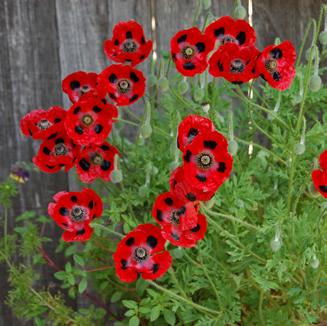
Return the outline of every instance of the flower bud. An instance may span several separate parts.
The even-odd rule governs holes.
[[[311,266],[312,268],[317,269],[319,267],[320,263],[320,262],[316,255],[314,255],[311,262]]]
[[[122,182],[123,178],[123,176],[121,170],[117,169],[116,169],[112,171],[111,176],[111,181],[116,184],[117,183],[118,183]]]
[[[210,104],[209,103],[205,103],[203,104],[202,105],[202,110],[205,112],[203,113],[208,113],[210,109]]]
[[[295,147],[295,153],[298,155],[302,155],[305,151],[305,144],[300,142],[301,143],[296,144]]]
[[[245,19],[245,18],[247,15],[247,10],[240,4],[238,4],[235,8],[233,13],[233,17],[237,19]]]
[[[143,124],[140,129],[140,132],[143,138],[145,139],[150,137],[152,133],[152,128],[150,124],[151,123],[145,123],[147,124]]]
[[[228,148],[229,153],[233,156],[237,154],[238,148],[238,143],[233,139],[229,141]]]
[[[327,30],[322,31],[319,35],[319,42],[323,45],[327,45]]]
[[[179,82],[178,87],[178,91],[180,94],[184,94],[188,91],[189,87],[189,85],[186,80],[183,79],[183,80]]]
[[[163,76],[163,77],[160,78],[158,82],[159,87],[162,92],[164,92],[168,91],[169,87],[169,82],[167,78]]]
[[[211,0],[203,0],[202,5],[203,3],[203,8],[204,10],[208,10],[211,6],[212,5]]]
[[[193,96],[195,102],[200,102],[203,100],[205,93],[204,95],[204,90],[200,88],[196,88],[194,91]]]
[[[147,85],[150,87],[155,86],[157,83],[157,77],[155,75],[151,74],[148,78],[147,81]]]
[[[322,85],[322,81],[319,75],[318,74],[314,74],[311,78],[309,84],[310,89],[312,92],[316,92],[320,90]]]
[[[275,237],[275,238],[272,239],[270,243],[270,244],[272,251],[276,252],[279,251],[282,245],[282,243],[280,239]]]

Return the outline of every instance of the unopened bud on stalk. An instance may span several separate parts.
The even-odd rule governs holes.
[[[164,76],[160,77],[160,78],[158,82],[159,87],[162,92],[164,92],[168,91],[169,87],[169,83],[168,79]]]
[[[184,94],[188,91],[189,87],[189,86],[188,82],[184,79],[183,80],[179,82],[178,87],[178,92],[183,95]]]
[[[201,102],[203,99],[205,95],[204,90],[200,88],[196,88],[194,91],[193,96],[195,102]]]
[[[211,0],[203,0],[202,5],[203,3],[203,8],[204,10],[208,10],[211,6],[212,4]]]
[[[236,6],[234,7],[233,16],[234,18],[239,19],[245,19],[245,18],[247,15],[247,11],[242,5],[240,0],[237,0],[236,2]]]
[[[237,154],[238,150],[238,143],[233,139],[234,140],[230,140],[228,146],[228,152],[233,156]]]
[[[280,90],[278,93],[278,97],[274,108],[273,113],[269,113],[268,116],[268,120],[272,120],[275,119],[276,116],[280,108],[281,99],[282,93]]]
[[[211,209],[214,205],[216,201],[216,200],[213,196],[209,201],[205,202],[205,204],[206,208]]]
[[[117,155],[115,155],[114,161],[114,165],[115,167],[110,176],[111,177],[111,181],[116,184],[122,182],[123,178],[123,176],[121,170],[119,168],[119,156]]]
[[[280,230],[281,229],[277,228],[274,238],[272,239],[270,243],[271,249],[275,252],[279,251],[282,245],[282,241],[281,237]]]
[[[152,128],[150,124],[143,124],[141,127],[140,132],[143,138],[145,139],[150,137],[152,133]]]
[[[320,90],[322,85],[322,81],[319,75],[318,74],[314,74],[311,78],[309,84],[310,90],[314,92],[316,92]]]
[[[147,81],[147,85],[150,87],[155,86],[157,83],[157,77],[155,75],[151,74],[148,78]]]
[[[228,113],[228,133],[229,139],[228,150],[232,156],[236,155],[238,150],[238,145],[234,138],[233,123],[233,112],[230,110]]]
[[[305,142],[306,124],[306,120],[304,117],[303,122],[303,126],[301,136],[301,138],[299,143],[295,145],[295,153],[298,155],[302,155],[305,151]]]
[[[208,113],[210,109],[210,104],[208,103],[203,103],[202,105],[202,109],[204,113]]]
[[[327,29],[323,31],[319,34],[319,42],[323,45],[327,45]]]
[[[146,101],[145,106],[143,122],[140,130],[141,136],[145,139],[151,136],[152,132],[151,121],[151,103],[148,101]]]
[[[320,263],[320,262],[316,255],[314,253],[314,255],[311,262],[311,266],[312,268],[317,269],[319,267]]]

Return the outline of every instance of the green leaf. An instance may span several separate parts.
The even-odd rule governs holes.
[[[161,307],[159,306],[155,306],[152,310],[150,316],[150,320],[153,321],[157,320],[159,318],[160,314]]]
[[[64,271],[58,271],[60,272],[56,272],[54,275],[56,279],[60,280],[64,280],[66,277],[66,272]]]
[[[127,317],[130,317],[135,315],[136,314],[135,310],[130,310],[126,311],[124,315]]]
[[[129,326],[138,326],[140,322],[138,317],[137,316],[133,316],[129,321]]]
[[[84,266],[85,264],[83,257],[79,256],[75,254],[73,257],[75,262],[77,262],[75,263],[81,266]]]
[[[78,288],[79,293],[82,293],[86,290],[87,286],[87,280],[88,279],[84,278],[80,281]]]
[[[166,322],[170,325],[175,325],[176,320],[176,316],[175,315],[172,311],[166,309],[163,311],[163,315]]]
[[[116,291],[118,292],[116,292],[112,295],[111,300],[112,303],[116,302],[120,300],[122,296],[122,292]]]
[[[124,306],[130,309],[136,309],[137,307],[137,303],[135,301],[129,300],[123,300],[122,302]]]

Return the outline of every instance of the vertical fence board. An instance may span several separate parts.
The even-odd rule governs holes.
[[[26,113],[37,108],[46,108],[52,105],[60,105],[61,101],[59,88],[60,72],[59,58],[57,51],[57,29],[54,2],[50,0],[41,1],[33,0],[29,1],[23,0],[15,1],[5,0],[0,3],[1,39],[2,48],[0,52],[1,62],[0,74],[1,94],[0,109],[2,118],[0,137],[0,149],[1,181],[8,175],[11,166],[18,161],[30,162],[38,149],[38,143],[26,138],[21,135],[19,128],[19,120]],[[9,229],[13,229],[15,216],[27,210],[35,210],[39,213],[46,213],[47,204],[54,193],[67,187],[67,177],[62,173],[55,177],[41,173],[32,172],[29,182],[21,187],[20,193],[15,200],[13,209],[10,214],[9,223]],[[2,315],[4,325],[18,325],[18,321],[12,319],[8,307],[2,306]],[[6,274],[2,266],[1,291],[0,297],[2,305],[6,291]],[[51,238],[59,238],[59,231],[55,225],[51,224],[46,230],[45,235],[51,234]],[[48,283],[52,280],[52,272],[45,268],[42,272],[42,279]],[[56,246],[55,242],[46,245],[47,251],[53,251]]]

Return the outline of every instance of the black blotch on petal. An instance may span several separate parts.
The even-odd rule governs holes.
[[[255,70],[256,71],[254,66],[252,69],[252,74],[255,74]]]
[[[109,82],[114,83],[116,82],[117,78],[118,77],[114,74],[111,74],[108,78]]]
[[[97,124],[94,129],[95,133],[98,134],[102,132],[103,128],[103,126],[99,124]]]
[[[233,81],[232,84],[240,85],[244,83],[241,81]]]
[[[64,216],[70,215],[69,214],[69,212],[67,208],[63,207],[62,206],[59,210],[60,214]]]
[[[109,93],[109,97],[114,100],[116,100],[117,97],[112,93]]]
[[[77,200],[77,197],[74,195],[70,197],[71,201],[73,202],[77,202],[78,198]]]
[[[68,224],[64,222],[60,224],[62,224],[62,226],[67,227],[68,227]]]
[[[157,209],[156,216],[157,218],[160,222],[163,221],[162,212],[161,210]]]
[[[159,269],[159,264],[157,263],[155,263],[152,268],[153,274],[155,274]]]
[[[114,44],[114,45],[118,46],[116,45],[119,45],[119,40],[117,39],[115,39]]]
[[[188,133],[187,138],[194,138],[197,134],[198,136],[199,131],[198,130],[194,128],[190,128],[189,132]]]
[[[327,193],[327,185],[323,185],[319,186],[319,188],[322,192]]]
[[[267,81],[263,74],[260,74],[260,77],[266,81]]]
[[[205,176],[201,175],[196,175],[196,178],[201,182],[205,182],[207,179]]]
[[[176,240],[177,241],[181,240],[180,239],[180,237],[175,233],[171,233],[172,238]]]
[[[280,72],[279,74],[276,70],[275,72],[272,73],[272,77],[275,81],[279,81],[281,78]]]
[[[138,99],[138,95],[136,94],[132,96],[129,100],[130,103]]]
[[[281,50],[278,48],[274,48],[274,49],[270,51],[270,55],[275,59],[279,59],[282,58],[283,54]]]
[[[58,133],[59,132],[56,132],[52,134],[46,139],[52,139],[56,137],[57,137]]]
[[[76,125],[75,130],[76,133],[81,135],[82,133],[83,135],[83,128],[81,126],[77,126]]]
[[[101,101],[103,104],[107,104],[107,103],[106,99],[101,99]]]
[[[88,205],[89,208],[92,209],[94,208],[94,202],[91,200]]]
[[[80,87],[80,82],[75,80],[74,80],[70,82],[70,87],[73,91],[74,90]]]
[[[104,171],[111,169],[110,168],[111,163],[109,162],[110,161],[104,160],[101,166],[101,169]]]
[[[145,56],[143,55],[141,55],[139,59],[141,60],[145,59]]]
[[[246,35],[245,32],[242,31],[238,33],[236,37],[237,41],[238,39],[239,45],[243,45],[244,44],[246,39]]]
[[[81,108],[79,106],[75,108],[74,107],[73,114],[78,114],[80,112]]]
[[[186,70],[194,70],[196,68],[194,64],[192,62],[188,62],[183,64],[183,68]]]
[[[127,39],[131,39],[133,36],[131,31],[127,31],[126,33],[126,37]]]
[[[188,35],[184,34],[182,35],[177,39],[177,43],[185,42],[187,38],[187,36]]]
[[[215,149],[217,145],[218,144],[214,141],[210,140],[207,140],[203,142],[204,147],[212,149]]]
[[[192,193],[187,193],[186,196],[187,199],[191,201],[195,201],[196,200],[196,196]]]
[[[49,169],[53,169],[57,166],[46,165],[47,168]]]
[[[157,245],[158,241],[157,240],[155,237],[150,235],[151,236],[148,236],[146,241],[148,246],[152,248],[153,250]]]
[[[176,58],[176,54],[174,53],[172,53],[172,58],[175,62]]]
[[[126,245],[128,246],[132,246],[135,242],[135,241],[134,237],[130,237],[130,238],[126,240]]]
[[[191,232],[195,232],[194,233],[199,231],[200,230],[200,226],[198,223],[197,226],[191,229]]]
[[[218,68],[220,72],[223,72],[224,70],[223,64],[219,61],[221,60],[218,60],[217,63]]]
[[[57,144],[64,143],[64,139],[62,138],[57,138],[55,142],[55,144]]]
[[[102,111],[102,109],[97,106],[94,106],[92,110],[94,111],[92,112],[98,113]]]
[[[169,197],[165,198],[164,202],[169,206],[172,206],[173,204],[173,199]]]
[[[79,165],[82,169],[84,171],[88,171],[90,168],[90,163],[84,158],[79,161]]]
[[[134,82],[138,82],[139,80],[139,79],[136,74],[135,72],[131,72],[130,75],[131,80]]]
[[[214,33],[215,37],[218,38],[223,35],[224,35],[224,31],[225,33],[224,28],[225,27],[221,27],[221,28],[215,30]]]
[[[221,173],[225,172],[226,168],[226,163],[224,162],[219,162],[219,165],[217,169],[218,172],[223,172]]]
[[[205,51],[205,44],[203,42],[199,42],[195,44],[196,47],[200,53]]]
[[[145,39],[143,35],[141,39],[141,44],[145,44]]]
[[[127,261],[124,259],[122,259],[121,262],[121,266],[122,270],[126,270],[127,268]]]
[[[106,151],[110,149],[110,147],[108,145],[104,144],[100,146],[101,149]]]
[[[79,235],[83,235],[86,231],[84,228],[79,230],[76,232],[77,237]]]
[[[62,121],[61,120],[60,118],[55,118],[54,121],[54,123],[58,123]]]
[[[48,147],[44,147],[43,149],[43,153],[47,155],[49,155],[51,152]]]
[[[178,210],[177,214],[178,216],[181,215],[185,214],[186,210],[186,208],[187,207],[183,206]]]
[[[190,157],[191,159],[192,154],[190,150],[187,150],[185,156],[184,154],[184,159],[186,162],[190,162]]]

